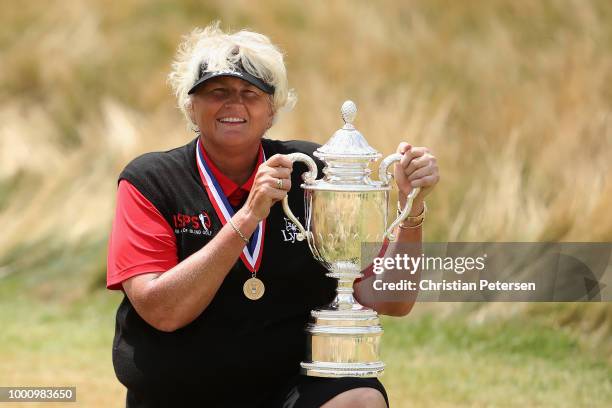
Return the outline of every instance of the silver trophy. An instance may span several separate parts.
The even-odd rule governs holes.
[[[302,175],[304,182],[301,186],[305,191],[305,228],[290,210],[287,198],[283,199],[283,208],[287,216],[299,229],[297,240],[306,239],[315,258],[329,270],[327,276],[338,279],[336,298],[327,307],[311,311],[311,320],[306,329],[308,336],[308,349],[306,359],[300,364],[305,375],[324,377],[376,377],[382,375],[385,365],[379,358],[379,345],[383,331],[376,311],[358,304],[353,295],[353,281],[361,276],[362,261],[361,242],[383,242],[384,238],[395,239],[393,232],[396,226],[408,216],[414,198],[419,192],[418,187],[412,190],[402,211],[395,221],[388,227],[387,223],[390,182],[393,176],[390,166],[401,159],[402,154],[392,154],[382,161],[379,168],[380,181],[373,181],[370,177],[369,163],[379,159],[382,155],[369,145],[363,136],[353,125],[357,110],[353,101],[346,101],[341,108],[342,118],[345,123],[326,144],[317,149],[314,155],[325,163],[324,178],[317,180],[317,168],[313,159],[302,153],[288,154],[290,160],[304,162],[310,170]]]

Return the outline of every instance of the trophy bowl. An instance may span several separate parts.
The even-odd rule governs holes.
[[[356,279],[362,277],[361,268],[372,260],[362,258],[361,247],[363,242],[382,242],[386,239],[394,240],[393,230],[408,214],[419,189],[413,189],[402,212],[391,225],[387,227],[389,193],[392,175],[389,171],[390,166],[401,159],[401,154],[392,154],[382,161],[379,168],[380,181],[371,181],[369,164],[382,156],[372,148],[352,124],[356,114],[356,105],[348,100],[343,105],[341,111],[345,125],[335,133],[327,143],[313,153],[325,163],[324,178],[316,181],[317,168],[313,159],[302,153],[288,154],[290,160],[304,162],[310,170],[303,175],[305,195],[305,228],[289,209],[287,197],[283,201],[283,208],[287,216],[299,229],[298,240],[306,239],[313,256],[324,265],[328,271],[327,275],[338,280],[335,299],[324,308],[311,311],[311,319],[306,328],[308,337],[306,357],[301,364],[302,373],[310,376],[329,377],[376,377],[382,375],[385,365],[380,359],[379,350],[383,331],[376,311],[359,304],[353,296],[353,284]]]

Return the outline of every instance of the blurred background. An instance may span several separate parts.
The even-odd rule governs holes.
[[[246,27],[266,34],[285,51],[290,83],[299,95],[298,105],[270,130],[268,138],[307,139],[324,143],[341,124],[339,108],[344,99],[354,99],[360,110],[355,124],[375,148],[389,155],[401,140],[430,147],[438,157],[442,180],[428,200],[430,211],[424,231],[426,241],[612,241],[612,2],[606,0],[488,1],[238,1],[62,0],[46,2],[0,0],[0,291],[0,385],[47,386],[76,385],[78,402],[69,406],[103,407],[124,405],[125,391],[115,378],[111,361],[114,314],[122,294],[105,290],[106,246],[113,216],[116,179],[122,168],[139,153],[176,147],[192,140],[165,79],[181,36],[218,18],[226,30]],[[418,304],[408,317],[384,319],[383,358],[389,365],[383,379],[394,407],[539,407],[612,406],[612,304],[498,303],[494,304]]]

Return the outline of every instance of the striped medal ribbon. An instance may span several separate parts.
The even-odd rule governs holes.
[[[259,222],[248,243],[243,249],[240,255],[241,260],[252,275],[244,284],[243,289],[245,296],[252,300],[256,300],[262,297],[265,290],[265,287],[262,281],[256,277],[262,259],[265,229],[265,218]],[[224,226],[235,213],[235,212],[222,189],[205,160],[203,154],[203,146],[198,138],[196,153],[196,159],[200,175],[204,186],[217,215],[221,221]],[[262,160],[265,161],[265,152]]]

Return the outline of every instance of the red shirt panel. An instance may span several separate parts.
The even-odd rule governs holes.
[[[118,186],[116,211],[110,236],[107,261],[107,288],[115,290],[122,289],[121,283],[127,279],[140,274],[155,272],[164,272],[172,268],[178,263],[176,246],[176,239],[172,228],[161,214],[148,199],[143,196],[132,184],[125,180],[121,180]]]

